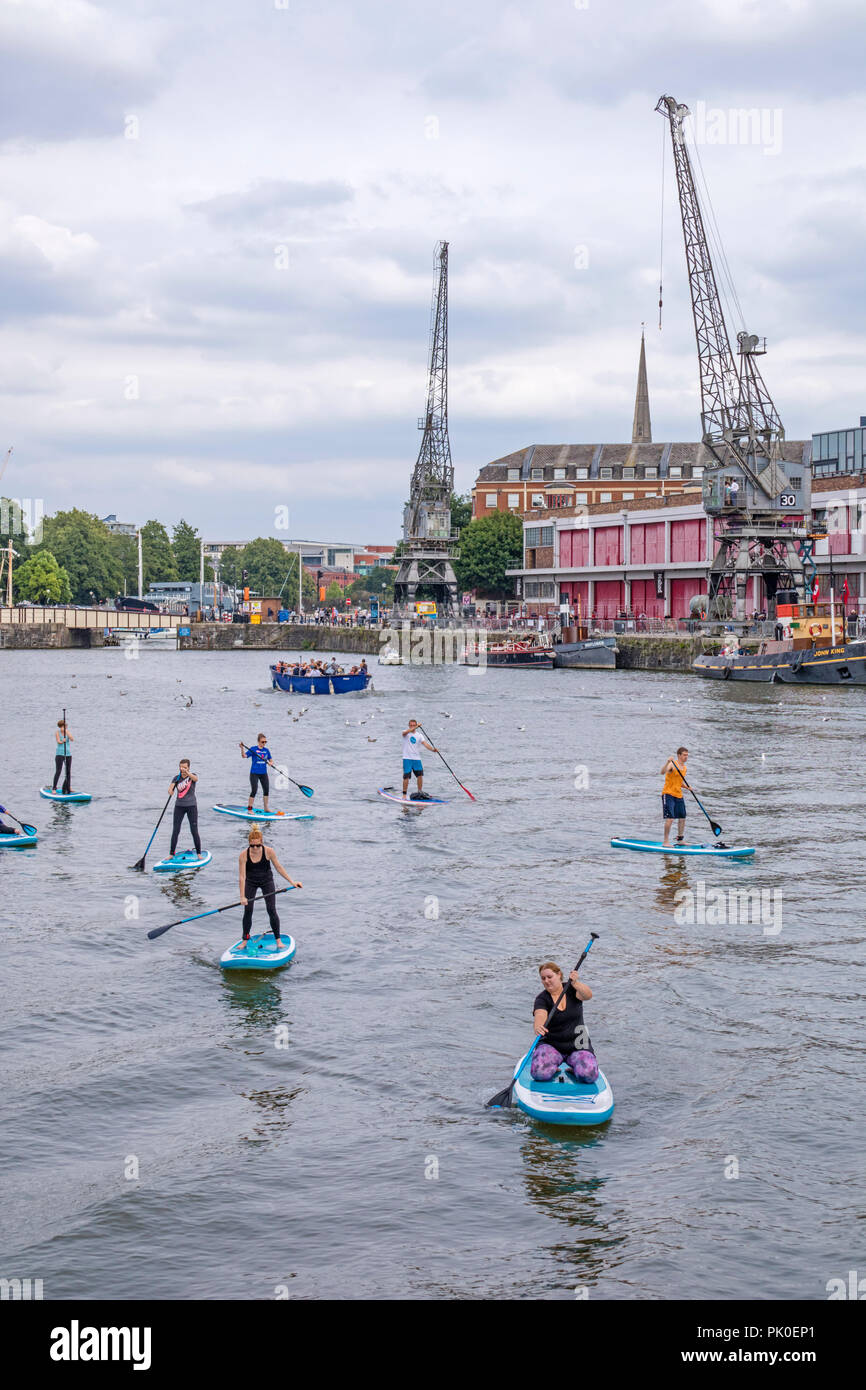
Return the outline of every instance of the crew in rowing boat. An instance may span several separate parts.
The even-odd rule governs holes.
[[[278,949],[283,945],[280,935],[280,921],[275,904],[275,884],[273,876],[273,867],[289,883],[295,888],[302,888],[301,882],[293,880],[280,863],[273,848],[264,846],[261,829],[254,825],[248,834],[248,849],[239,855],[239,896],[244,909],[242,925],[244,949],[249,938],[251,929],[254,899],[260,888],[266,905],[270,924]]]
[[[65,772],[62,790],[64,794],[71,794],[71,742],[75,741],[69,730],[65,720],[61,719],[57,724],[55,735],[56,744],[55,751],[55,772],[51,790],[56,790],[58,782],[65,765]]]
[[[250,792],[247,810],[252,811],[259,783],[261,785],[263,796],[263,810],[268,813],[269,784],[268,767],[274,765],[267,744],[266,736],[261,732],[257,737],[257,746],[248,748],[242,741],[240,745],[243,757],[251,758],[250,777]]]
[[[403,743],[402,747],[403,763],[403,773],[402,792],[404,799],[407,795],[408,787],[412,776],[415,776],[417,784],[417,795],[419,799],[423,797],[423,766],[418,754],[423,747],[434,753],[438,750],[421,737],[417,720],[410,718],[407,729],[403,731]]]
[[[677,845],[684,842],[686,807],[682,793],[684,789],[690,789],[685,778],[687,767],[688,749],[684,747],[677,748],[676,758],[668,758],[662,768],[661,773],[665,778],[662,791],[662,805],[664,824],[663,845],[669,845],[672,825],[674,818],[678,821]]]
[[[590,1082],[598,1077],[598,1066],[583,1018],[583,1003],[593,997],[591,989],[581,981],[576,971],[572,971],[565,989],[561,967],[549,960],[538,968],[543,989],[534,999],[533,1014],[536,1034],[543,1039],[534,1048],[530,1068],[532,1079],[539,1081],[551,1081],[564,1061],[579,1080]],[[546,1020],[555,1003],[556,1010],[548,1025]]]
[[[181,827],[186,817],[197,855],[202,855],[202,850],[198,827],[196,791],[197,775],[191,773],[189,759],[181,759],[179,765],[179,773],[172,779],[169,789],[169,796],[176,793],[177,797],[173,811],[173,822],[170,849],[170,857],[175,854]]]

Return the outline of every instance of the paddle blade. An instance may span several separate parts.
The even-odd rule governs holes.
[[[711,828],[715,836],[718,837],[722,834],[722,827],[718,824],[712,821],[711,822]]]
[[[508,1087],[497,1093],[485,1103],[485,1108],[511,1108],[511,1097],[514,1083],[512,1082]]]
[[[313,789],[309,787],[302,784],[297,784],[301,792],[307,797],[312,797],[314,793]]]
[[[476,802],[476,798],[474,796],[464,784],[458,783],[470,799]]]
[[[171,927],[178,924],[173,923],[159,928],[153,929],[147,933],[148,939],[155,939],[171,929]]]
[[[145,868],[145,856],[142,856],[142,858],[130,867],[134,870],[143,871]]]

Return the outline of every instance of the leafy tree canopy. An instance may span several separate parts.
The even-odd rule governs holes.
[[[506,598],[514,595],[514,579],[506,576],[506,570],[520,568],[522,564],[523,528],[519,517],[509,512],[497,512],[471,522],[462,530],[460,538],[460,558],[456,565],[459,588],[466,590],[474,589],[483,597]]]
[[[172,582],[179,579],[173,548],[166,529],[162,523],[156,520],[150,520],[141,528],[145,592],[151,583]]]
[[[46,604],[71,602],[72,593],[67,571],[59,565],[54,555],[49,550],[41,550],[24,561],[13,573],[14,591],[20,599],[27,599],[34,602]]]
[[[197,583],[200,577],[201,547],[201,537],[196,529],[182,518],[173,528],[172,549],[178,579],[185,582]],[[206,562],[204,568],[206,582],[213,579],[212,567]]]
[[[85,605],[92,601],[113,600],[122,589],[123,571],[108,528],[99,518],[80,509],[59,512],[43,520],[41,542],[33,548],[35,553],[49,551],[62,569],[66,571],[71,591],[71,601]]]

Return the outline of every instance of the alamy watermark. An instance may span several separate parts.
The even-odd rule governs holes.
[[[692,113],[694,143],[700,145],[747,145],[761,147],[765,155],[776,156],[782,151],[782,135],[783,113],[781,108],[727,108],[708,106],[704,101],[698,101]]]
[[[699,880],[695,889],[678,889],[674,895],[674,920],[680,925],[761,925],[765,936],[777,936],[782,928],[782,889],[731,887],[727,889],[707,886],[703,880]]]
[[[379,636],[382,651],[396,651],[400,656],[403,664],[428,666],[459,664],[482,669],[487,667],[487,632],[483,630],[415,627],[404,621],[401,626],[381,629]]]
[[[24,538],[28,543],[37,544],[41,543],[43,535],[44,500],[40,498],[31,499],[27,498],[17,499],[1,498],[0,503],[0,539],[7,539],[18,536]]]

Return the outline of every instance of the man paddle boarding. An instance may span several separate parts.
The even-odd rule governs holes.
[[[592,991],[579,977],[576,970],[571,972],[566,986],[560,966],[548,960],[538,968],[543,990],[534,999],[533,1014],[536,1035],[541,1039],[534,1049],[530,1066],[531,1077],[538,1081],[551,1081],[564,1061],[579,1080],[590,1082],[598,1077],[598,1064],[583,1020],[583,1003],[592,998]],[[556,1010],[548,1023],[548,1015],[556,1003]]]
[[[421,736],[417,719],[410,719],[407,729],[402,732],[403,742],[402,749],[403,767],[402,796],[406,798],[411,776],[415,776],[417,784],[417,798],[423,798],[423,766],[419,755],[421,747],[435,753],[439,751]]]
[[[198,828],[196,792],[197,775],[191,773],[189,759],[181,759],[179,765],[179,773],[171,780],[168,795],[176,794],[177,799],[173,811],[173,822],[170,849],[170,857],[175,854],[181,827],[185,818],[189,820],[189,827],[197,855],[201,855],[202,851]]]
[[[280,863],[273,848],[264,846],[262,833],[258,826],[252,826],[248,836],[248,848],[239,855],[239,896],[244,909],[242,924],[243,930],[243,944],[240,950],[245,950],[251,930],[254,900],[260,888],[264,898],[271,928],[278,950],[283,946],[280,934],[280,921],[275,904],[275,882],[273,876],[273,868],[295,888],[300,889],[302,885],[300,881],[293,880]]]
[[[662,804],[664,823],[663,845],[670,845],[670,834],[674,818],[678,821],[677,845],[684,842],[686,807],[682,793],[685,788],[691,790],[686,781],[685,773],[687,769],[688,749],[684,747],[677,748],[676,758],[668,758],[660,772],[665,778],[662,791]]]
[[[247,810],[252,811],[258,787],[261,784],[264,811],[268,813],[269,784],[268,767],[275,766],[272,760],[270,751],[267,747],[267,737],[262,732],[257,736],[257,743],[255,747],[248,747],[241,741],[240,746],[243,757],[251,759],[250,772],[250,792]]]
[[[71,744],[74,740],[64,718],[57,722],[55,734],[56,745],[55,750],[55,771],[52,786],[53,791],[57,789],[57,785],[65,765],[65,772],[62,790],[63,794],[71,794]]]

